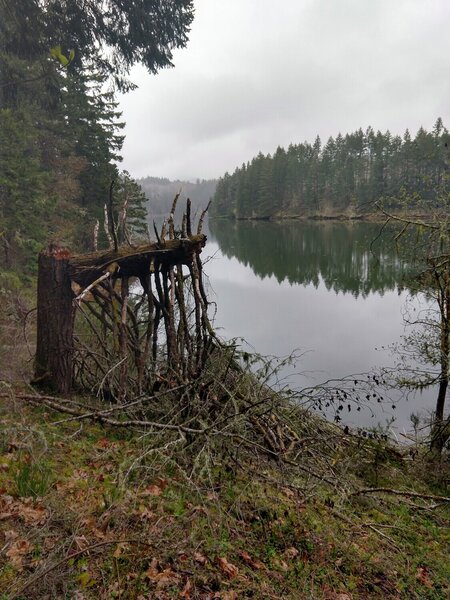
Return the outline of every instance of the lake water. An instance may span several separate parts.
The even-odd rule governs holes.
[[[393,365],[396,360],[387,346],[398,341],[404,331],[403,313],[409,294],[401,286],[408,267],[397,257],[392,240],[395,230],[387,230],[380,236],[381,225],[361,222],[238,222],[217,220],[209,222],[208,241],[202,255],[209,280],[211,299],[217,303],[215,325],[223,339],[244,338],[252,350],[265,355],[286,356],[296,351],[302,355],[295,368],[285,367],[281,373],[297,388],[318,384],[328,379],[368,372],[377,367]],[[386,423],[393,417],[397,418],[392,429],[398,433],[412,430],[410,413],[430,414],[434,404],[435,390],[405,400],[394,395],[395,411],[391,401],[380,404],[376,402],[361,410],[342,413],[342,421],[351,425],[370,427]]]

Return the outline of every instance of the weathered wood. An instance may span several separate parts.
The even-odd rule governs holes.
[[[38,292],[38,341],[36,357],[36,380],[46,384],[58,392],[68,394],[74,382],[100,395],[123,403],[131,395],[144,392],[150,393],[162,385],[172,387],[175,382],[195,379],[206,363],[212,332],[207,313],[208,305],[203,287],[200,254],[206,242],[206,236],[200,233],[206,210],[202,214],[196,235],[192,235],[189,202],[180,230],[175,229],[174,216],[177,200],[176,196],[167,223],[157,235],[157,242],[136,246],[123,246],[81,255],[71,255],[68,250],[52,247],[40,254]],[[76,312],[85,323],[77,321],[77,334],[73,335]],[[142,286],[142,294],[133,284],[133,279],[138,279]],[[188,265],[189,276],[183,276],[183,265]],[[189,280],[185,295],[185,277]]]
[[[73,342],[74,311],[73,302],[74,295],[71,288],[69,269],[69,251],[52,245],[39,254],[38,263],[37,331],[37,342],[35,362],[35,377],[33,383],[52,388],[59,393],[66,394],[70,392],[72,385],[74,347]]]
[[[134,277],[145,278],[152,269],[159,266],[168,267],[178,264],[190,265],[195,255],[200,253],[206,242],[206,235],[198,234],[187,238],[168,240],[161,244],[153,243],[135,247],[120,247],[117,252],[113,250],[73,256],[69,258],[69,270],[71,279],[85,288],[109,270],[113,270],[115,278]]]

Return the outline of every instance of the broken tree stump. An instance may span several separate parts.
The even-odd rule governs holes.
[[[174,382],[197,376],[209,350],[212,330],[207,317],[207,306],[200,293],[203,288],[199,256],[206,242],[206,236],[200,233],[177,238],[172,221],[167,241],[162,233],[157,242],[73,256],[68,250],[51,246],[39,255],[38,286],[38,328],[34,383],[41,384],[63,394],[68,394],[75,383],[80,387],[105,393],[119,401],[124,401],[127,394],[140,393],[141,388],[151,389],[163,379]],[[86,338],[86,326],[80,334],[74,332],[75,313],[82,315],[91,333],[92,339]],[[193,306],[188,309],[184,289],[186,277],[189,281],[188,289],[193,290]],[[140,282],[140,299],[136,299],[136,292],[128,285],[134,280]],[[193,333],[188,319],[192,309],[196,315]],[[183,264],[190,274],[183,275]],[[75,297],[74,288],[82,291]],[[93,302],[85,302],[89,297]]]
[[[63,394],[69,393],[72,387],[74,345],[73,340],[74,315],[73,298],[69,269],[69,250],[52,245],[38,255],[37,340],[34,383]]]

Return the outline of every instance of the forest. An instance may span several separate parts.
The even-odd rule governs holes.
[[[145,195],[148,201],[148,211],[151,220],[154,216],[165,217],[169,214],[172,205],[173,199],[177,193],[180,193],[180,206],[188,197],[192,202],[192,208],[193,212],[200,211],[205,207],[213,196],[216,188],[217,181],[213,179],[209,180],[201,180],[197,179],[195,182],[182,180],[178,180],[172,181],[167,178],[147,176],[137,180]]]
[[[83,251],[108,246],[108,236],[104,221],[104,206],[112,194],[115,221],[121,221],[122,237],[145,237],[147,228],[145,198],[140,188],[128,173],[119,169],[123,140],[121,115],[118,109],[117,92],[134,89],[127,75],[133,63],[141,62],[152,72],[171,65],[172,49],[187,44],[186,32],[193,17],[190,2],[180,2],[175,12],[170,6],[160,7],[158,2],[148,3],[139,20],[132,20],[139,4],[108,2],[105,15],[94,3],[72,2],[68,3],[27,1],[15,2],[5,0],[0,5],[0,265],[3,279],[14,280],[14,272],[26,278],[36,273],[36,253],[50,240]],[[131,23],[126,35],[116,24],[121,18]]]
[[[301,217],[342,217],[353,218],[375,212],[375,202],[384,199],[392,210],[401,208],[401,195],[413,194],[426,201],[431,209],[435,195],[435,189],[441,185],[448,158],[450,135],[439,117],[430,133],[421,127],[413,138],[407,129],[402,137],[386,132],[374,131],[371,127],[334,138],[330,137],[323,146],[318,135],[313,143],[290,144],[287,150],[279,146],[273,154],[264,155],[260,153],[250,161],[219,179],[210,216],[242,219],[271,219]]]

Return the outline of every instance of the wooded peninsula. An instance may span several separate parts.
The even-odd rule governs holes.
[[[450,135],[439,117],[430,133],[421,127],[413,139],[408,129],[402,136],[374,131],[370,126],[364,131],[360,128],[355,132],[329,139],[323,146],[318,135],[313,145],[307,142],[289,145],[288,150],[279,146],[273,154],[264,155],[260,153],[250,161],[219,179],[211,210],[211,216],[241,219],[273,219],[303,217],[318,218],[356,218],[376,212],[375,203],[383,199],[390,209],[402,209],[402,197],[408,194],[425,201],[430,210],[436,197],[436,189],[441,185],[448,159]],[[408,209],[415,209],[409,198]]]

